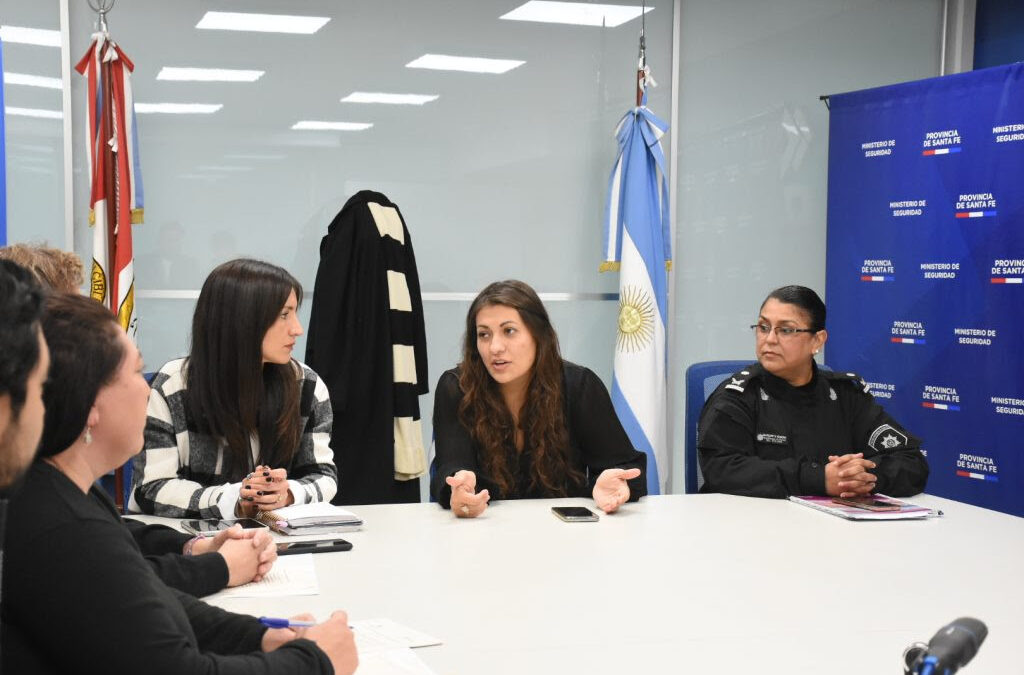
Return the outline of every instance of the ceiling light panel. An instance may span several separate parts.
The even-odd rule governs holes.
[[[297,122],[290,128],[294,130],[330,130],[359,131],[368,129],[372,127],[373,123],[358,123],[309,120],[305,120]]]
[[[426,54],[407,64],[406,67],[440,70],[497,74],[502,74],[522,65],[526,61],[503,59],[497,59],[431,54]]]
[[[253,82],[260,79],[266,71],[256,70],[223,69],[180,67],[168,67],[164,66],[157,75],[157,80],[180,81],[238,82]]]
[[[6,43],[15,43],[54,47],[60,47],[61,43],[60,32],[56,30],[40,29],[5,25],[0,27],[0,40]]]
[[[59,78],[46,77],[19,73],[11,73],[5,72],[3,75],[4,84],[11,85],[20,85],[54,89],[58,90],[62,89],[62,80]]]
[[[404,105],[421,105],[439,99],[438,95],[401,94],[372,92],[353,92],[340,101],[344,103],[370,103]]]
[[[640,16],[645,11],[640,7],[634,6],[572,2],[560,2],[541,0],[531,0],[523,5],[500,17],[500,19],[539,22],[593,26],[616,27]],[[646,12],[652,11],[654,7],[647,7]]]
[[[224,30],[302,34],[314,34],[329,21],[330,17],[305,16],[270,14],[224,12],[208,11],[196,25],[197,29]]]
[[[220,110],[224,104],[179,103],[146,103],[136,102],[134,105],[136,113],[145,114],[153,113],[176,114],[211,114]]]

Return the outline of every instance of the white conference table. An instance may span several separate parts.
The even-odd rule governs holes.
[[[851,522],[786,501],[715,495],[672,495],[646,498],[594,523],[564,523],[550,513],[551,505],[593,505],[584,499],[508,501],[494,504],[479,519],[462,521],[433,503],[350,507],[366,521],[365,529],[343,535],[355,545],[352,551],[314,554],[321,595],[265,599],[225,599],[217,604],[237,612],[285,616],[309,610],[321,620],[334,609],[345,609],[353,620],[385,617],[443,639],[444,645],[417,649],[417,655],[439,674],[608,673],[901,673],[901,654],[908,643],[928,640],[942,625],[963,615],[986,622],[990,635],[964,673],[1024,673],[1024,519],[925,495],[911,501],[945,511],[944,517],[918,521]]]

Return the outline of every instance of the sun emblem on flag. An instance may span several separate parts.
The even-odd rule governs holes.
[[[649,294],[642,289],[634,286],[626,286],[620,293],[617,336],[616,343],[619,350],[634,352],[643,350],[651,343],[654,332],[654,303]]]

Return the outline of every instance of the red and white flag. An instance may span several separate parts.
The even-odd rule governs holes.
[[[94,33],[91,46],[75,68],[88,79],[87,123],[88,155],[91,179],[90,224],[94,230],[94,246],[90,280],[90,296],[111,308],[123,328],[134,340],[137,328],[134,294],[133,250],[131,224],[143,222],[143,195],[135,124],[134,105],[130,77],[134,65],[105,32]]]

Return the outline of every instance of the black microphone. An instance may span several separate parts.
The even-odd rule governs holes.
[[[935,673],[935,675],[951,675],[970,662],[987,636],[987,627],[979,620],[962,616],[940,629],[930,640],[926,651],[920,659],[922,669],[915,672]],[[925,670],[923,666],[931,664],[931,670]]]

